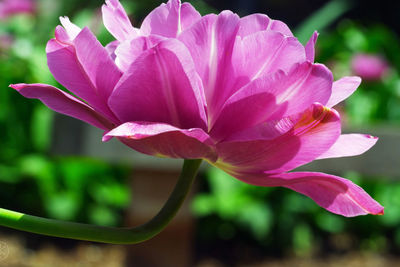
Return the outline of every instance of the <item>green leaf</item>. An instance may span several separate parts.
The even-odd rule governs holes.
[[[344,218],[341,217],[337,215],[331,214],[325,211],[322,212],[316,216],[316,222],[317,224],[321,229],[331,233],[337,233],[342,232],[345,226]]]
[[[311,230],[309,226],[305,224],[300,224],[295,227],[293,235],[293,241],[292,241],[294,252],[299,256],[305,256],[310,254],[313,246],[313,235]]]
[[[295,35],[301,43],[305,44],[315,30],[322,31],[331,24],[352,7],[352,1],[338,0],[332,0],[325,5],[314,13],[308,18],[300,24],[295,31]]]
[[[110,181],[106,183],[93,184],[90,188],[89,191],[91,195],[97,202],[117,207],[123,208],[128,206],[130,202],[130,191],[123,183],[122,185],[115,182]]]
[[[76,217],[80,204],[79,199],[76,194],[71,193],[67,192],[63,193],[58,192],[57,194],[54,194],[46,200],[45,205],[46,209],[50,216],[56,219],[67,220],[72,220]]]
[[[43,105],[36,105],[33,111],[32,118],[31,130],[32,134],[32,141],[35,148],[40,151],[44,152],[48,150],[51,144],[53,117],[54,113],[50,109]]]
[[[216,211],[215,204],[215,200],[213,196],[212,195],[204,194],[197,194],[193,201],[192,202],[191,207],[192,211],[195,215],[196,216],[206,216],[211,214]]]
[[[115,226],[121,217],[113,210],[105,206],[92,206],[89,210],[89,216],[91,223],[93,223],[97,225],[106,226]]]
[[[241,224],[249,227],[252,233],[255,238],[260,240],[266,237],[269,233],[271,229],[273,221],[272,211],[270,209],[266,204],[259,202],[255,202],[242,209],[238,215],[238,219]]]

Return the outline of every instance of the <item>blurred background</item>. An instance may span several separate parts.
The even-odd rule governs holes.
[[[344,132],[360,132],[369,133],[380,137],[378,144],[364,155],[354,158],[317,161],[300,169],[322,171],[348,178],[360,185],[385,207],[385,215],[346,218],[329,213],[304,196],[282,188],[259,188],[242,183],[218,170],[204,165],[188,200],[178,215],[162,234],[140,245],[126,246],[106,245],[46,237],[0,228],[0,266],[118,266],[322,266],[400,266],[400,51],[400,24],[398,20],[400,2],[387,1],[295,0],[192,0],[192,4],[203,14],[230,9],[242,16],[259,11],[287,23],[301,42],[305,43],[315,29],[319,31],[316,61],[328,65],[337,79],[346,75],[357,75],[363,78],[361,86],[339,109],[344,121]],[[76,120],[54,113],[38,101],[25,99],[7,86],[12,83],[46,83],[61,87],[52,77],[46,65],[45,45],[48,39],[53,38],[59,16],[67,15],[79,26],[88,25],[104,45],[113,40],[102,25],[100,8],[103,0],[0,0],[0,206],[22,212],[58,219],[112,226],[130,226],[146,221],[153,216],[166,200],[178,176],[183,161],[151,158],[134,152],[117,142],[101,143],[101,132]],[[121,0],[135,26],[139,25],[145,16],[162,1]]]

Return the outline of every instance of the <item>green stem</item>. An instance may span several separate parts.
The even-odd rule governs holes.
[[[161,232],[177,213],[190,189],[201,163],[201,159],[196,160],[185,160],[179,179],[171,195],[163,207],[154,218],[142,225],[131,228],[125,228],[107,227],[48,219],[29,215],[0,208],[0,225],[20,230],[44,235],[83,240],[107,243],[120,244],[133,244],[142,242],[151,238]]]

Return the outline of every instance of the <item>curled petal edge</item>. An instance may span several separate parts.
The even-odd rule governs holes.
[[[308,42],[307,43],[305,47],[306,57],[307,60],[311,62],[314,62],[315,58],[315,45],[317,41],[319,35],[317,31],[315,31],[312,35]]]
[[[184,129],[180,129],[171,125],[163,123],[141,122],[127,122],[117,127],[106,133],[103,137],[103,141],[107,141],[113,137],[117,137],[122,142],[132,148],[142,153],[155,156],[162,157],[176,158],[195,159],[203,158],[215,163],[217,156],[213,144],[208,134],[199,128]]]
[[[331,212],[337,214],[347,217],[351,217],[368,214],[377,215],[384,215],[384,207],[372,198],[360,187],[349,180],[336,176],[324,173],[308,172],[293,172],[291,173],[285,173],[270,175],[261,175],[257,176],[251,175],[242,175],[238,178],[243,181],[250,184],[260,186],[282,186],[293,190],[309,197],[322,207]]]
[[[364,153],[374,146],[378,140],[378,137],[373,136],[365,134],[342,134],[332,146],[332,147],[317,158],[317,159],[321,159],[343,157],[356,156]]]
[[[41,100],[44,104],[55,111],[78,119],[84,121],[101,129],[106,130],[110,129],[114,127],[112,123],[97,112],[91,107],[78,99],[66,93],[59,89],[49,85],[43,84],[11,84],[9,87],[13,88],[18,92],[25,97],[29,98],[33,98]]]
[[[361,82],[361,78],[357,76],[347,76],[349,77],[344,77],[334,82],[333,83],[331,96],[326,105],[326,106],[331,107],[333,107],[347,98],[357,89]]]

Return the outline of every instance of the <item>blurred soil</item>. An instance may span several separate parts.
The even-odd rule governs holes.
[[[28,239],[31,235],[26,236],[7,234],[0,232],[0,267],[46,267],[50,266],[61,267],[140,267],[146,267],[151,265],[138,265],[133,262],[127,262],[127,256],[128,250],[126,246],[97,244],[88,242],[69,241],[64,245],[59,241],[63,239],[50,239],[49,242],[42,240],[38,243]],[[393,267],[400,266],[400,257],[390,256],[365,252],[353,252],[348,254],[329,256],[323,258],[293,257],[295,256],[282,259],[265,259],[261,261],[249,264],[243,263],[238,263],[234,266],[243,267],[335,267],[339,266],[352,267]],[[193,264],[194,267],[226,267],[229,266],[215,259],[210,258],[208,259],[203,259],[198,262]],[[32,235],[34,240],[36,236]]]
[[[345,267],[395,267],[400,266],[400,258],[395,258],[392,256],[386,256],[375,254],[351,253],[346,255],[338,256],[331,256],[324,258],[320,259],[312,258],[300,258],[278,259],[280,260],[274,259],[266,260],[262,262],[258,263],[250,264],[239,264],[236,266],[245,267],[323,267],[336,267],[340,266]],[[227,266],[213,259],[204,260],[195,267],[225,267]]]
[[[108,245],[97,244],[86,242],[74,242],[72,248],[69,243],[67,248],[53,242],[41,242],[40,246],[31,248],[30,241],[21,236],[7,235],[0,232],[0,267],[76,267],[120,267],[124,266],[125,258],[125,250],[124,246]]]

